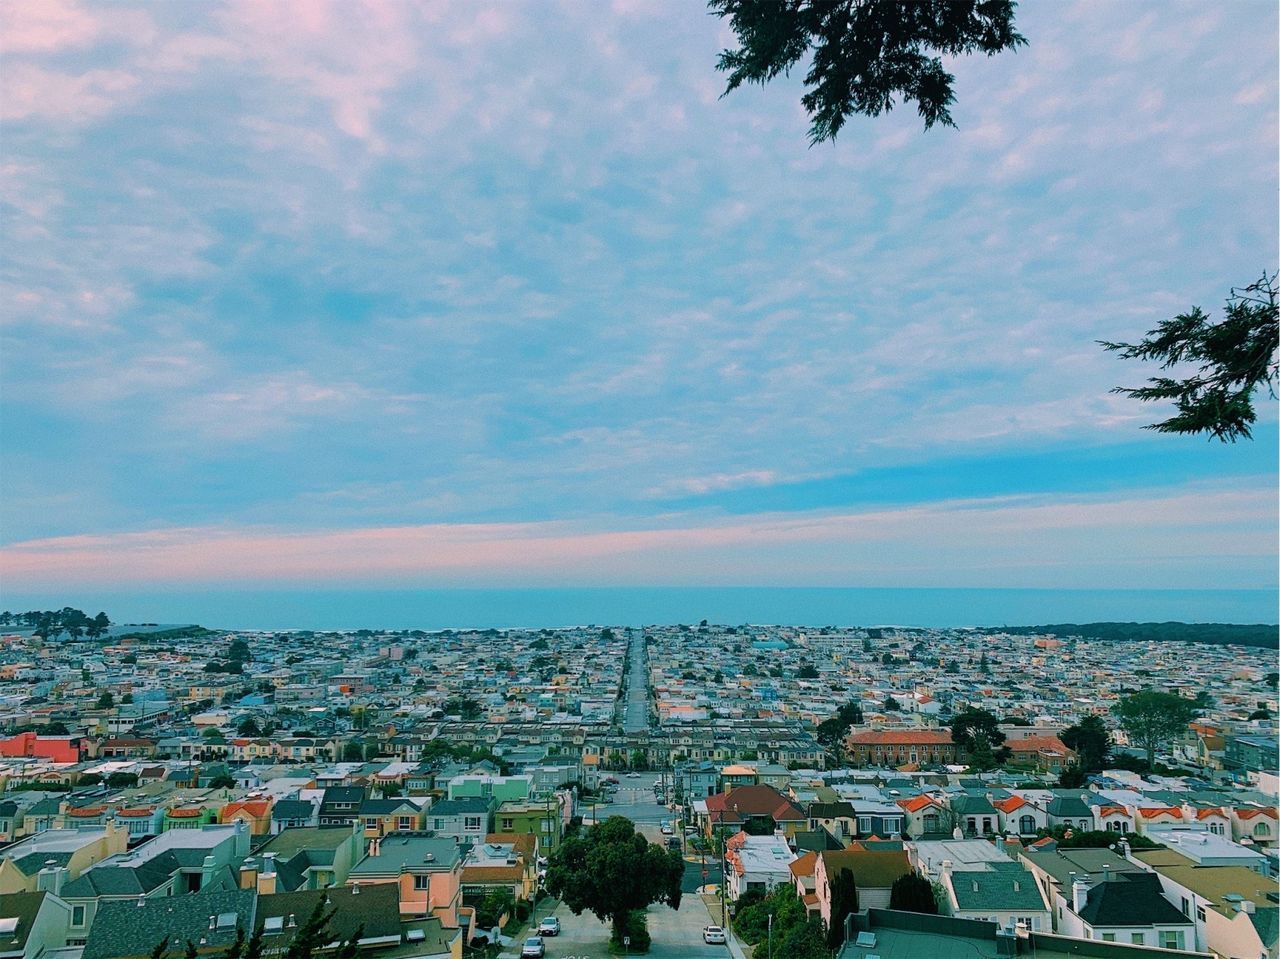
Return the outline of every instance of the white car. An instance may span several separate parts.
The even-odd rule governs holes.
[[[670,836],[674,835],[674,831],[669,823],[663,823],[660,830],[663,836]]]
[[[636,779],[641,778],[639,772],[631,772],[627,774],[627,778],[632,779]]]
[[[525,940],[520,955],[522,959],[543,959],[545,956],[545,946],[542,937],[530,937]]]
[[[708,944],[726,944],[727,939],[724,929],[719,926],[713,925],[704,926],[703,935],[704,941]]]
[[[537,931],[539,937],[558,936],[560,932],[560,921],[558,917],[552,916],[541,919]]]

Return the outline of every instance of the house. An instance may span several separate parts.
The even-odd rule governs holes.
[[[1047,805],[1046,809],[1048,824],[1052,827],[1074,828],[1087,831],[1093,828],[1094,817],[1092,809],[1082,794],[1071,793],[1054,795]]]
[[[464,846],[453,840],[424,833],[393,833],[370,842],[369,853],[350,870],[347,885],[393,884],[398,887],[399,911],[402,916],[435,916],[449,929],[459,926]]]
[[[725,845],[726,883],[729,899],[735,902],[746,892],[766,893],[778,886],[792,883],[791,863],[797,858],[781,835],[754,836],[739,832],[727,840]]]
[[[858,767],[873,766],[900,767],[910,765],[922,766],[952,764],[965,758],[962,750],[958,750],[952,740],[950,731],[945,729],[928,730],[896,729],[850,732],[845,738],[845,748],[851,764]]]
[[[888,907],[892,884],[902,876],[912,871],[907,855],[900,843],[865,844],[857,843],[845,850],[819,853],[815,864],[814,883],[818,906],[817,912],[825,925],[831,921],[831,903],[830,880],[844,869],[852,870],[858,893],[860,909]]]
[[[320,827],[335,826],[349,828],[359,820],[359,809],[366,798],[364,786],[330,786],[323,791],[319,813],[319,823]]]
[[[238,823],[230,826],[207,826],[200,830],[182,830],[165,832],[128,851],[107,858],[86,869],[79,877],[62,884],[59,893],[72,909],[71,934],[84,936],[92,927],[103,904],[115,900],[139,901],[144,899],[180,896],[201,892],[237,889],[239,864],[249,854],[250,840],[247,826]]]
[[[949,805],[957,826],[968,836],[994,835],[1000,825],[1000,816],[986,794],[963,793],[949,797]]]
[[[1025,836],[1033,836],[1048,825],[1048,814],[1045,808],[1030,800],[1017,795],[990,802],[999,817],[998,829],[1002,832]]]
[[[1004,927],[1020,926],[1031,931],[1048,931],[1053,927],[1049,909],[1033,876],[1021,863],[1002,857],[973,868],[954,869],[950,860],[941,862],[938,881],[944,893],[944,913],[959,918],[991,922]]]
[[[416,831],[422,829],[425,809],[429,804],[429,800],[405,797],[376,799],[365,798],[359,806],[359,816],[363,825],[365,837],[369,839],[396,831]]]
[[[81,760],[85,746],[85,740],[79,736],[43,736],[31,731],[27,731],[0,740],[0,757],[13,758],[19,757],[47,759],[56,763],[75,763]]]
[[[778,829],[789,835],[808,829],[808,818],[802,809],[772,786],[764,785],[747,785],[707,797],[694,804],[708,837],[715,831],[730,833],[745,829],[748,823],[754,820],[756,825],[750,831],[756,834],[771,833]]]
[[[951,831],[952,816],[950,810],[942,804],[940,800],[931,795],[923,794],[909,798],[896,800],[896,804],[902,809],[904,818],[904,833],[915,840],[928,836],[950,835]]]
[[[471,847],[464,857],[461,877],[463,904],[474,905],[495,889],[507,889],[517,901],[532,899],[538,884],[538,839],[532,834],[493,833],[486,836],[484,842]]]
[[[1058,774],[1074,759],[1074,753],[1055,735],[1033,735],[1009,739],[1005,746],[1010,750],[1009,765],[1017,768],[1032,769],[1038,772]]]
[[[1102,804],[1094,807],[1094,818],[1093,829],[1097,831],[1110,831],[1125,835],[1136,831],[1136,820],[1134,814],[1128,806],[1113,804]]]
[[[816,884],[815,873],[818,853],[810,851],[802,854],[790,863],[789,869],[798,898],[803,902],[809,914],[816,915],[820,909],[816,892]]]
[[[295,798],[279,799],[272,805],[271,816],[270,833],[274,835],[288,828],[319,826],[319,806],[311,801]]]
[[[1278,827],[1278,813],[1276,807],[1244,806],[1235,806],[1230,809],[1232,837],[1238,841],[1248,838],[1253,844],[1266,848],[1275,848],[1280,834]]]
[[[196,944],[196,955],[213,957],[223,954],[237,938],[237,928],[248,930],[255,928],[257,893],[248,889],[168,898],[112,901],[103,903],[84,946],[83,959],[145,959],[161,941]]]
[[[343,887],[257,896],[255,921],[263,928],[263,953],[270,954],[287,951],[294,937],[322,900],[324,909],[332,914],[327,927],[331,942],[344,941],[359,933],[357,945],[362,950],[399,946],[403,940],[402,924],[398,908],[397,890],[391,885],[369,885],[360,887]]]
[[[70,916],[70,907],[52,892],[36,891],[0,895],[0,959],[35,959],[67,945]]]
[[[224,824],[243,821],[252,835],[267,835],[271,833],[273,803],[270,797],[258,796],[230,802],[225,805],[219,813],[219,821]]]
[[[1042,932],[1026,933],[984,922],[908,912],[872,909],[849,916],[845,943],[837,959],[873,959],[877,957],[915,959],[919,957],[968,957],[972,959],[994,959],[1005,956],[1024,956],[1028,959],[1069,959],[1086,956],[1096,959],[1206,959],[1202,954],[1190,952],[1172,952],[1149,946],[1119,945],[1096,941],[1087,943]]]
[[[497,831],[505,833],[525,833],[537,836],[539,849],[549,852],[558,847],[563,837],[564,824],[559,797],[558,793],[545,801],[505,801],[498,807],[495,817]]]
[[[814,831],[820,828],[846,843],[858,834],[858,815],[852,804],[846,801],[828,802],[814,801],[808,805],[809,830]]]
[[[1164,898],[1158,879],[1139,865],[1108,849],[1060,849],[1051,840],[1033,845],[1021,853],[1021,860],[1035,878],[1051,909],[1054,930],[1063,935],[1171,949],[1194,949],[1194,929],[1190,920]]]
[[[282,831],[257,848],[252,864],[257,870],[262,880],[257,887],[266,894],[289,891],[322,889],[344,884],[352,868],[365,852],[361,824],[357,820],[347,829],[331,827],[294,827]]]
[[[1134,850],[1130,858],[1153,871],[1159,878],[1166,898],[1180,907],[1180,912],[1195,923],[1195,948],[1222,956],[1277,958],[1277,935],[1280,930],[1280,905],[1276,901],[1276,883],[1252,870],[1236,866],[1205,867],[1171,849]]]
[[[0,893],[30,892],[42,888],[54,889],[50,883],[74,880],[92,865],[108,857],[126,851],[128,840],[128,832],[110,821],[103,828],[82,830],[47,830],[28,837],[0,851]]]
[[[429,828],[438,835],[455,839],[460,842],[480,842],[492,829],[494,802],[492,798],[478,797],[439,800],[430,807],[428,818]]]

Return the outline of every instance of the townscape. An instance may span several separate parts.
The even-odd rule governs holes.
[[[0,927],[15,934],[5,956],[124,959],[184,950],[200,955],[303,954],[323,947],[382,956],[602,955],[611,947],[656,955],[907,956],[960,945],[978,955],[1059,955],[1128,956],[1276,957],[1280,930],[1276,656],[1274,647],[998,630],[674,625],[491,630],[308,632],[217,631],[196,626],[119,626],[71,610],[0,617],[0,841]],[[631,842],[656,853],[662,888],[619,913],[584,898],[573,874],[611,841]]]

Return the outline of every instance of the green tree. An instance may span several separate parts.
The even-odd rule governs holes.
[[[198,955],[196,945],[191,939],[187,939],[184,952],[184,959],[197,959]]]
[[[972,753],[979,748],[979,739],[984,740],[992,755],[995,764],[1000,764],[1007,760],[1009,752],[1004,746],[1006,736],[999,730],[999,720],[995,715],[986,710],[978,708],[967,707],[955,715],[950,726],[953,742],[959,747]]]
[[[98,698],[95,708],[102,710],[112,709],[115,705],[114,696],[109,690],[104,690]]]
[[[851,869],[845,868],[840,870],[830,879],[830,921],[827,933],[827,945],[832,949],[837,949],[844,943],[845,918],[858,910],[858,894],[855,878]]]
[[[937,914],[938,908],[932,885],[928,880],[916,873],[912,872],[901,876],[892,884],[889,909],[929,914]]]
[[[985,734],[977,731],[971,738],[968,747],[968,765],[970,770],[978,772],[989,771],[997,768],[1000,764],[998,758]]]
[[[152,948],[149,955],[151,959],[163,959],[167,954],[169,942],[169,937],[167,936]]]
[[[1109,731],[1100,717],[1091,715],[1064,730],[1059,737],[1063,744],[1076,753],[1076,764],[1084,773],[1099,772],[1104,768],[1112,745]]]
[[[897,699],[891,695],[886,698],[884,705],[885,711],[901,711],[901,705]]]
[[[619,936],[629,914],[656,902],[663,902],[678,909],[685,864],[679,853],[647,842],[628,819],[614,816],[564,841],[551,855],[547,866],[546,889],[561,899],[577,915],[586,910],[611,923],[615,936]]]
[[[775,928],[776,944],[772,950],[773,959],[831,959],[831,950],[827,948],[826,940],[819,920],[811,919],[794,926],[779,935]]]
[[[794,886],[788,884],[777,887],[765,896],[753,899],[746,895],[739,899],[738,906],[733,922],[733,929],[739,938],[750,945],[757,945],[766,939],[770,917],[772,917],[775,940],[793,927],[806,921],[807,913],[803,902],[797,897]]]
[[[360,923],[348,938],[342,942],[334,954],[335,959],[356,959],[359,951],[359,940],[363,936],[364,928],[363,923]]]
[[[294,935],[285,954],[285,959],[312,959],[313,955],[327,945],[329,933],[329,924],[336,910],[327,909],[327,897],[322,894],[317,901],[309,917]]]
[[[1015,28],[1013,0],[786,0],[709,0],[710,11],[730,22],[739,47],[721,52],[716,69],[728,74],[727,94],[745,83],[766,83],[789,72],[813,48],[812,62],[804,79],[806,91],[801,100],[812,121],[809,137],[814,144],[835,137],[851,114],[878,116],[893,109],[896,99],[915,103],[927,130],[936,123],[954,127],[950,109],[954,101],[954,77],[944,67],[942,58],[981,52],[990,55],[1026,44]]]
[[[1277,350],[1280,345],[1276,275],[1263,273],[1261,279],[1241,289],[1232,288],[1227,299],[1224,318],[1215,324],[1199,307],[1161,322],[1139,344],[1100,342],[1106,350],[1119,352],[1120,358],[1159,362],[1162,370],[1188,365],[1196,367],[1196,372],[1182,379],[1166,376],[1151,377],[1145,387],[1113,389],[1143,402],[1172,401],[1178,411],[1170,418],[1144,427],[1161,432],[1206,434],[1225,443],[1249,437],[1256,418],[1252,395],[1263,386],[1276,399]]]
[[[222,959],[240,959],[245,951],[246,941],[244,929],[243,925],[237,924],[236,931],[236,938],[223,955]]]
[[[237,731],[241,737],[261,737],[263,734],[255,718],[251,716],[247,716],[238,723]]]
[[[245,945],[243,959],[261,959],[263,953],[264,937],[264,924],[260,922],[256,927],[254,932]]]
[[[1156,751],[1164,744],[1183,732],[1196,715],[1196,708],[1193,702],[1180,696],[1152,689],[1148,689],[1121,699],[1113,708],[1131,743],[1145,751],[1148,766],[1154,764]]]

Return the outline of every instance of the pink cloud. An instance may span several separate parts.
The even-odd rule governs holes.
[[[1049,503],[1022,499],[962,501],[851,513],[771,514],[696,523],[676,520],[659,528],[597,529],[581,523],[447,524],[294,532],[266,529],[185,528],[96,536],[74,536],[15,543],[0,551],[0,572],[10,592],[89,584],[242,583],[532,582],[849,583],[885,575],[921,579],[921,585],[1058,585],[1055,571],[1063,565],[1094,570],[1103,585],[1152,585],[1144,573],[1168,568],[1172,557],[1178,587],[1195,584],[1209,556],[1269,558],[1277,506],[1267,493],[1205,490],[1170,496]],[[1129,569],[1137,583],[1115,583],[1116,569]],[[1180,571],[1177,556],[1197,557]]]

